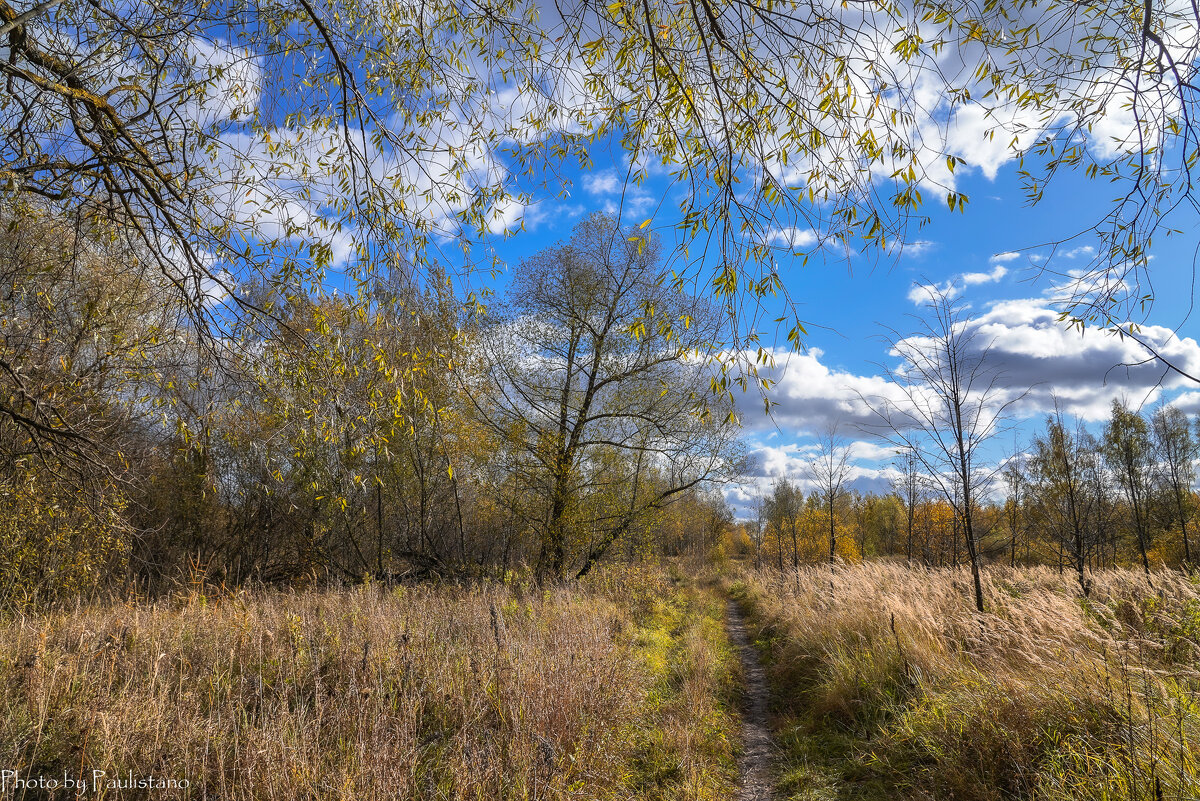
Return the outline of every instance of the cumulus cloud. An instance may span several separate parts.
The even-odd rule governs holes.
[[[752,445],[748,452],[748,468],[741,483],[727,488],[725,498],[739,516],[745,518],[753,517],[758,500],[769,495],[774,484],[785,479],[807,494],[820,490],[812,476],[812,465],[821,453],[819,444],[790,443],[778,446],[759,444]],[[895,455],[891,450],[872,442],[859,440],[848,443],[849,456],[845,489],[866,493],[883,494],[889,492],[897,472],[889,460]]]
[[[1090,422],[1107,418],[1113,400],[1124,397],[1152,403],[1167,393],[1190,387],[1189,382],[1147,358],[1147,354],[1136,342],[1095,329],[1071,330],[1059,320],[1059,313],[1042,298],[997,302],[965,324],[977,334],[972,341],[976,356],[985,349],[988,362],[995,370],[1001,401],[1019,398],[1011,409],[1017,418],[1037,418],[1054,410],[1056,401],[1067,412]],[[835,426],[844,431],[867,430],[879,421],[869,406],[889,403],[902,410],[910,404],[903,390],[881,374],[865,375],[827,365],[823,350],[813,348],[799,355],[773,350],[774,366],[759,371],[774,382],[768,397],[775,403],[771,418],[765,416],[758,396],[743,395],[740,410],[748,430],[762,434],[776,426],[790,436],[814,436]],[[1200,374],[1200,343],[1189,337],[1180,337],[1166,327],[1146,325],[1140,328],[1140,336],[1185,372]],[[763,453],[761,475],[784,475],[790,460],[803,460],[808,453],[781,445]],[[1188,411],[1200,411],[1200,390],[1182,394],[1176,402]],[[866,444],[856,444],[856,458],[875,461],[884,457],[883,450],[871,451]]]
[[[1166,390],[1187,386],[1187,380],[1168,370],[1159,362],[1148,360],[1148,353],[1130,338],[1121,338],[1099,329],[1071,330],[1059,320],[1059,312],[1044,300],[1032,299],[999,302],[969,323],[978,330],[981,345],[991,344],[988,357],[997,363],[1006,385],[1015,391],[1030,387],[1028,395],[1016,406],[1020,414],[1039,415],[1051,411],[1056,396],[1070,412],[1088,421],[1106,418],[1113,399],[1124,396],[1155,400]],[[1181,369],[1193,374],[1200,369],[1200,346],[1194,338],[1178,336],[1167,327],[1148,325],[1140,328],[1140,337]]]
[[[1058,408],[1091,423],[1108,419],[1113,399],[1124,399],[1140,406],[1166,398],[1188,414],[1200,413],[1200,390],[1159,363],[1149,362],[1139,344],[1095,329],[1073,330],[1060,323],[1057,310],[1042,298],[997,302],[964,323],[975,335],[969,357],[985,354],[996,376],[996,388],[1000,402],[1014,401],[1009,411],[1016,420],[1036,420]],[[903,411],[911,402],[903,389],[879,374],[861,374],[828,365],[825,352],[815,348],[799,355],[774,350],[775,364],[759,372],[775,382],[769,395],[774,404],[772,417],[765,417],[758,397],[743,396],[740,410],[751,442],[746,483],[726,494],[728,501],[745,516],[756,498],[768,494],[773,483],[786,477],[807,493],[813,490],[808,469],[821,450],[814,438],[833,428],[844,433],[861,432],[862,439],[849,441],[851,488],[866,492],[890,492],[895,452],[887,443],[869,438],[879,420],[870,407],[890,404]],[[1163,327],[1146,325],[1139,334],[1183,370],[1200,373],[1200,343]]]
[[[907,294],[907,299],[915,305],[921,306],[940,296],[950,299],[956,298],[968,287],[988,283],[996,283],[1003,279],[1008,274],[1009,270],[1001,264],[995,264],[992,270],[985,272],[967,272],[952,277],[941,283],[914,283]]]
[[[1171,401],[1174,405],[1187,414],[1200,414],[1200,391],[1192,391],[1183,393]]]
[[[989,260],[992,264],[997,264],[1010,262],[1020,258],[1021,253],[1013,251],[1008,251],[992,255]]]
[[[951,278],[942,284],[931,283],[927,284],[916,283],[912,286],[907,294],[907,299],[915,305],[923,305],[940,294],[951,300],[961,294],[962,288]]]
[[[743,420],[748,428],[762,430],[777,425],[786,431],[815,435],[834,427],[850,430],[874,421],[874,415],[862,398],[880,396],[900,403],[903,395],[896,386],[880,376],[865,376],[829,367],[821,361],[824,353],[820,348],[813,348],[804,353],[791,353],[781,350],[769,351],[776,362],[773,367],[759,369],[759,375],[774,382],[770,396],[775,405],[771,419],[765,416],[758,397],[744,396]]]

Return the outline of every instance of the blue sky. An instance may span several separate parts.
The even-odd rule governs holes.
[[[1119,364],[1143,360],[1141,348],[1098,330],[1071,331],[1058,321],[1055,300],[1066,275],[1090,263],[1099,244],[1094,234],[1077,236],[1108,212],[1115,188],[1068,172],[1059,176],[1037,205],[1029,206],[1013,161],[989,176],[979,169],[961,177],[957,188],[971,198],[965,212],[950,212],[942,202],[928,204],[929,224],[908,233],[909,244],[898,254],[828,252],[815,247],[807,263],[781,252],[778,269],[808,333],[801,353],[789,352],[783,330],[764,330],[764,343],[775,347],[775,415],[767,418],[758,395],[745,396],[742,410],[752,469],[743,484],[727,491],[727,497],[744,516],[756,495],[784,476],[805,485],[805,467],[819,436],[833,424],[852,448],[853,487],[886,492],[893,450],[860,429],[868,416],[856,395],[887,395],[882,368],[899,364],[888,352],[886,337],[912,331],[922,284],[953,285],[992,347],[990,358],[1015,391],[1031,391],[1012,408],[1013,427],[988,445],[990,459],[999,460],[1023,447],[1057,402],[1099,432],[1114,397],[1149,410],[1158,402],[1176,402],[1191,413],[1200,412],[1200,388],[1152,364],[1126,369]],[[522,257],[568,236],[576,220],[591,210],[616,211],[624,196],[624,219],[637,222],[654,213],[652,228],[668,236],[677,215],[666,176],[654,173],[642,186],[625,186],[621,159],[597,159],[592,171],[568,173],[565,197],[541,199],[524,210],[525,230],[490,242],[509,270],[516,270]],[[1148,274],[1155,303],[1136,318],[1148,338],[1167,349],[1185,369],[1200,374],[1200,318],[1190,318],[1195,248],[1200,240],[1194,221],[1180,220],[1181,234],[1156,240]]]

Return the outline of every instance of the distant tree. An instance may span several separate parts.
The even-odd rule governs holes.
[[[828,556],[831,563],[835,562],[837,551],[837,504],[849,475],[849,450],[844,440],[838,437],[836,426],[832,426],[818,437],[820,453],[808,463],[806,471],[810,480],[817,489],[827,514],[828,536]]]
[[[1195,462],[1200,455],[1200,442],[1193,436],[1187,415],[1175,406],[1160,406],[1153,414],[1151,421],[1157,480],[1167,498],[1166,506],[1170,511],[1169,516],[1178,527],[1183,545],[1184,561],[1190,571],[1193,562],[1189,534],[1189,525],[1195,514],[1196,502],[1193,486],[1196,480]]]
[[[1010,567],[1015,567],[1018,543],[1024,533],[1026,510],[1026,494],[1028,481],[1020,459],[1013,457],[1007,461],[1001,472],[1006,491],[1006,496],[1003,511],[1004,522],[1009,534],[1009,555]]]
[[[775,532],[777,541],[777,561],[779,569],[783,569],[784,544],[790,540],[790,550],[793,569],[798,568],[800,557],[799,532],[800,519],[804,506],[804,495],[800,488],[785,478],[779,480],[773,485],[771,495],[766,499],[765,508],[767,523],[771,530]]]
[[[1104,431],[1103,444],[1104,457],[1126,501],[1130,523],[1136,539],[1144,571],[1149,576],[1150,568],[1148,555],[1151,534],[1150,507],[1152,484],[1153,453],[1147,423],[1141,415],[1130,409],[1121,399],[1113,399],[1111,417]]]
[[[927,482],[923,475],[920,460],[912,448],[904,446],[893,463],[896,473],[892,480],[893,491],[900,499],[904,507],[905,519],[905,555],[908,562],[912,562],[913,556],[914,533],[918,506],[922,502]]]
[[[1046,419],[1046,434],[1034,438],[1030,469],[1036,499],[1033,506],[1042,529],[1048,533],[1066,554],[1075,573],[1082,593],[1086,597],[1090,595],[1091,584],[1085,575],[1093,550],[1098,545],[1093,526],[1097,498],[1089,481],[1089,463],[1096,459],[1096,445],[1086,431],[1079,429],[1072,433],[1067,430],[1060,412]]]

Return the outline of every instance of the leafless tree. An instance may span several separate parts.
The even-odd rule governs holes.
[[[904,447],[894,462],[897,472],[892,481],[893,490],[902,502],[905,512],[906,540],[905,548],[906,560],[911,563],[913,556],[913,539],[917,507],[923,498],[927,482],[923,475],[920,461],[912,448]]]
[[[849,476],[849,449],[845,441],[838,435],[836,422],[819,436],[820,454],[808,463],[807,470],[808,477],[817,489],[828,514],[829,534],[829,559],[832,564],[836,558],[836,506],[839,497]]]
[[[980,463],[980,446],[1001,432],[1011,405],[1024,396],[1003,386],[999,369],[989,357],[990,343],[982,340],[980,332],[966,317],[962,304],[955,302],[952,288],[926,287],[929,297],[915,332],[904,336],[892,330],[888,343],[892,352],[902,360],[901,367],[885,368],[886,377],[900,390],[897,397],[862,397],[877,421],[868,427],[897,448],[912,453],[938,492],[953,508],[966,545],[972,573],[975,607],[984,610],[977,510],[994,479],[996,468]]]
[[[545,249],[524,262],[514,287],[512,309],[495,319],[479,337],[478,364],[490,387],[488,398],[476,398],[484,422],[512,443],[512,470],[540,501],[541,515],[533,522],[540,544],[539,573],[558,579],[569,566],[581,577],[647,512],[665,505],[682,492],[727,475],[737,454],[730,410],[707,406],[710,377],[702,358],[720,321],[706,301],[676,292],[666,285],[655,247],[603,214],[595,214],[578,224],[570,241]],[[662,323],[689,318],[685,337]]]
[[[1170,512],[1169,516],[1180,530],[1184,551],[1184,559],[1188,570],[1192,569],[1193,560],[1188,526],[1196,512],[1196,502],[1192,488],[1196,477],[1195,460],[1200,451],[1200,443],[1192,434],[1187,415],[1175,406],[1163,406],[1154,411],[1151,421],[1154,454],[1157,464],[1157,482],[1167,497],[1166,505]]]

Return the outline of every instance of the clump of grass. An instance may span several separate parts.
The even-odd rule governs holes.
[[[986,614],[975,613],[967,600],[967,574],[878,562],[859,565],[804,568],[800,576],[747,572],[733,588],[750,612],[777,696],[780,737],[791,754],[786,789],[797,797],[884,797],[978,799],[1188,799],[1200,797],[1200,677],[1197,673],[1200,587],[1183,575],[1163,572],[1150,579],[1131,570],[1098,573],[1090,600],[1081,600],[1070,578],[1042,568],[990,571],[986,589],[991,602]]]
[[[697,629],[677,616],[663,664],[648,658],[645,635],[661,625],[679,592],[658,570],[612,571],[585,586],[539,589],[526,585],[241,592],[210,597],[197,591],[159,602],[85,608],[0,623],[0,764],[28,777],[151,776],[186,780],[188,787],[170,797],[241,799],[625,799],[644,777],[637,768],[647,737],[661,736],[668,758],[680,764],[679,780],[663,777],[650,788],[662,798],[717,798],[723,756],[681,735],[712,712],[704,665],[706,642],[690,645]],[[142,798],[138,790],[116,790],[106,798]],[[658,687],[666,680],[676,689],[664,695]],[[23,797],[9,787],[0,797]]]

